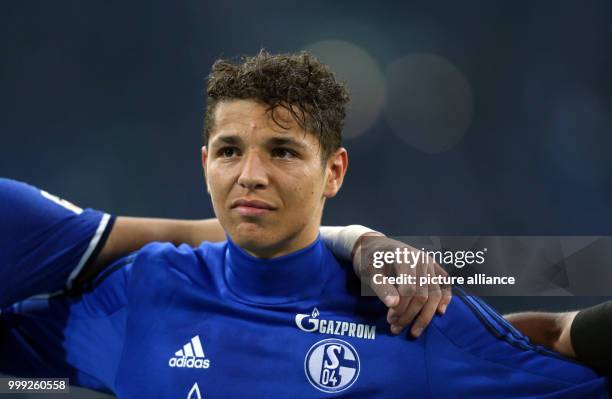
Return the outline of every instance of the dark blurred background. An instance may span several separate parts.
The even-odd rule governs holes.
[[[612,235],[612,3],[604,1],[447,1],[425,2],[286,1],[280,2],[238,0],[222,2],[190,1],[52,1],[2,2],[0,16],[0,175],[28,182],[79,204],[116,214],[181,218],[212,218],[213,212],[203,184],[200,160],[205,78],[214,59],[256,53],[261,47],[273,52],[313,51],[346,81],[354,96],[344,137],[350,156],[350,169],[341,194],[327,204],[324,224],[365,224],[391,235]],[[491,298],[500,311],[541,307],[555,309],[583,306],[601,299],[598,298]]]

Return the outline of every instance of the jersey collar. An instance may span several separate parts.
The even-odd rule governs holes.
[[[226,255],[225,279],[231,291],[240,298],[249,302],[265,304],[274,304],[289,303],[319,296],[322,292],[327,275],[323,263],[327,249],[318,236],[312,244],[298,251],[279,257],[268,259],[262,259],[252,256],[233,242],[228,235]]]

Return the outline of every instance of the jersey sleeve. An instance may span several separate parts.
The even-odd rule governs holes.
[[[576,353],[578,359],[596,370],[600,373],[606,375],[612,375],[612,348],[610,345],[610,340],[612,336],[612,300],[580,311],[576,316],[570,328],[570,333],[572,345]]]
[[[0,315],[0,373],[25,378],[69,378],[70,384],[108,393],[114,392],[115,379],[123,348],[128,311],[128,301],[127,292],[133,263],[134,255],[115,262],[110,266],[89,285],[86,291],[77,296],[65,293],[48,298],[30,298],[5,308]]]
[[[21,300],[36,295],[52,294],[70,288],[73,280],[88,261],[93,260],[103,245],[112,227],[114,220],[110,215],[91,209],[83,210],[68,202],[27,184],[7,179],[0,178],[0,307],[4,307]]]

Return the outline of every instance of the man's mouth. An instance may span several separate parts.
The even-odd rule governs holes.
[[[270,212],[275,210],[276,208],[270,204],[266,202],[259,200],[254,200],[240,199],[233,202],[231,208],[237,211],[237,213],[243,216],[256,216],[263,215]]]

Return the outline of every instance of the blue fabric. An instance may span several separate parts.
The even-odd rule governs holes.
[[[385,320],[386,310],[377,298],[359,297],[360,286],[349,265],[340,264],[318,238],[312,245],[296,253],[270,260],[256,259],[230,242],[204,244],[198,248],[155,243],[111,266],[81,298],[62,296],[44,300],[30,300],[8,307],[0,317],[0,372],[31,376],[68,376],[72,383],[116,394],[120,398],[150,397],[165,398],[187,398],[197,385],[202,398],[314,398],[318,397],[393,398],[608,398],[607,380],[587,368],[540,348],[531,347],[529,341],[477,298],[456,296],[443,317],[437,316],[419,339],[391,335]]]
[[[0,177],[0,308],[34,295],[49,294],[65,289],[71,272],[82,262],[88,261],[83,257],[91,245],[95,246],[94,239],[100,239],[104,231],[96,237],[96,232],[100,226],[104,213],[89,209],[82,211],[57,199],[53,201],[49,195],[44,196],[40,190],[27,184]],[[113,221],[107,221],[106,226],[109,230]],[[95,252],[92,247],[91,255]]]

